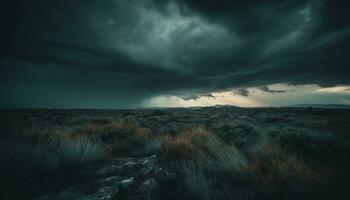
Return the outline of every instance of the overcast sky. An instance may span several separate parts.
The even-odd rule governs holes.
[[[350,104],[350,0],[247,0],[243,1],[225,0],[82,0],[6,0],[1,3],[0,14],[1,20],[0,45],[0,107],[7,108],[13,107],[110,108],[173,106],[202,106],[220,104],[229,104],[241,106],[277,106],[308,103],[337,103]]]

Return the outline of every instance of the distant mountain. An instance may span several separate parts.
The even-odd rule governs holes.
[[[210,107],[219,108],[224,108],[228,107],[235,108],[239,108],[239,106],[232,105],[222,104],[217,104]]]
[[[346,109],[350,109],[350,105],[342,104],[298,104],[294,105],[286,106],[288,107],[307,107],[324,108],[333,108]]]

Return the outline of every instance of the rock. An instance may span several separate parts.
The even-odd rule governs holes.
[[[93,166],[84,172],[84,176],[89,176],[89,179],[84,180],[81,184],[71,186],[63,190],[56,194],[51,194],[39,197],[37,200],[82,200],[101,200],[124,199],[153,199],[158,187],[161,185],[162,179],[167,179],[168,175],[166,170],[157,165],[156,159],[157,159],[156,155],[152,155],[152,156],[140,158],[121,158],[110,160],[99,165]]]
[[[126,191],[130,191],[132,184],[133,186],[134,181],[134,177],[131,177],[123,180],[118,184],[120,189]]]
[[[133,160],[129,160],[127,161],[123,164],[118,167],[118,170],[124,174],[128,174],[133,173],[136,169],[134,168],[137,168],[137,163]]]
[[[129,161],[125,163],[120,167],[130,167],[128,168],[135,166],[136,164],[136,162],[134,161]]]
[[[157,156],[154,155],[152,156],[147,158],[142,162],[142,166],[141,173],[145,175],[147,175],[151,173],[156,167],[154,162],[154,158]]]
[[[157,182],[154,178],[150,178],[150,179],[145,180],[141,185],[139,189],[140,191],[145,192],[150,192],[154,190],[157,184]]]
[[[89,196],[92,197],[96,197],[98,199],[108,200],[112,200],[112,198],[117,191],[115,186],[104,186],[98,190],[95,194]]]
[[[121,180],[121,184],[129,184],[133,182],[134,181],[134,177],[132,177],[127,179],[126,179],[122,181]]]
[[[104,184],[112,182],[117,182],[119,178],[118,176],[111,176],[113,177],[108,177],[102,180],[101,182]]]
[[[135,185],[135,181],[134,177],[130,177],[130,178],[125,179],[118,183],[118,187],[117,192],[115,196],[116,199],[121,199],[125,198],[129,196],[133,193]]]
[[[118,166],[113,164],[112,165],[104,167],[97,171],[97,175],[103,175],[110,174],[114,174],[116,170],[117,171],[118,170]]]

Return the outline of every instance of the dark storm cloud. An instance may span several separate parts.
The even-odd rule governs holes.
[[[204,93],[198,94],[194,92],[188,92],[187,90],[187,93],[182,92],[182,94],[177,94],[178,97],[184,100],[197,100],[202,97],[206,97],[210,99],[216,99],[216,97],[214,95],[210,94],[202,94]]]
[[[273,93],[284,93],[287,91],[283,90],[275,90],[271,89],[267,86],[262,86],[257,89],[259,89],[264,92]]]
[[[244,88],[242,88],[234,90],[234,94],[238,94],[242,96],[248,97],[250,93],[249,90],[248,90]]]
[[[239,1],[225,0],[221,1],[207,0],[132,0],[128,1],[116,0],[78,0],[70,1],[38,0],[32,1],[13,0],[2,2],[0,15],[3,30],[0,34],[1,70],[1,85],[2,97],[13,104],[18,98],[16,94],[23,85],[28,85],[28,98],[39,91],[50,96],[57,88],[60,81],[64,83],[61,88],[70,88],[71,94],[66,96],[63,89],[60,99],[92,99],[90,105],[98,104],[111,106],[115,100],[115,105],[138,105],[143,99],[160,94],[175,94],[181,97],[194,99],[211,92],[234,88],[261,87],[267,92],[276,92],[262,87],[272,83],[305,84],[317,84],[323,86],[330,86],[340,84],[350,84],[350,59],[347,54],[350,50],[350,21],[349,3],[345,0],[334,1],[330,0],[273,0],[263,1],[255,0]],[[51,77],[55,82],[44,78],[39,76]],[[24,71],[28,72],[26,76],[21,75]],[[95,98],[104,100],[99,103]]]
[[[189,0],[184,2],[213,23],[219,23],[224,25],[232,32],[238,35],[237,37],[243,44],[238,47],[238,51],[231,49],[233,53],[227,53],[227,57],[216,57],[202,60],[202,66],[207,63],[211,66],[218,62],[223,73],[233,73],[226,79],[238,79],[233,84],[241,84],[259,81],[287,81],[299,83],[297,76],[305,77],[305,82],[324,84],[331,84],[349,82],[349,78],[345,77],[343,72],[349,72],[349,58],[345,55],[349,52],[350,14],[348,1],[243,1],[223,1],[219,4],[215,1]],[[221,71],[211,67],[206,67],[208,74],[217,73]]]

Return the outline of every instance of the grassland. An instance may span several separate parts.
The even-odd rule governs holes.
[[[206,107],[208,108],[123,110],[2,110],[0,126],[0,198],[5,199],[193,199],[344,199],[349,199],[350,161],[350,109],[309,108],[266,108]]]

